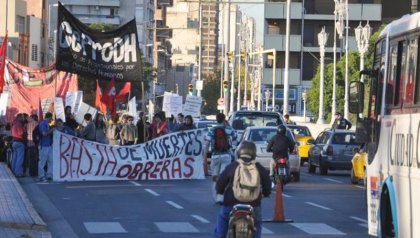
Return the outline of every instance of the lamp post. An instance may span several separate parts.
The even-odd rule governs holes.
[[[328,38],[328,33],[325,32],[325,28],[324,26],[319,34],[318,32],[318,42],[320,49],[320,95],[319,116],[317,122],[317,124],[325,124],[324,113],[324,103],[323,99],[324,95],[324,66],[325,50],[325,46],[327,42]]]
[[[355,29],[355,36],[358,49],[360,56],[360,70],[364,70],[364,57],[368,49],[369,45],[369,40],[371,36],[372,29],[369,24],[369,22],[367,22],[367,23],[363,28],[360,22],[359,26]],[[363,74],[360,79],[360,82],[364,82]]]
[[[264,93],[266,101],[266,111],[268,111],[268,105],[269,99],[271,95],[270,91],[267,89],[266,90]]]
[[[303,109],[304,118],[304,122],[306,122],[306,105],[307,97],[307,93],[306,88],[302,93],[302,98],[304,106]]]
[[[53,36],[51,36],[51,14],[51,7],[58,7],[58,6],[57,2],[56,4],[52,4],[48,5],[48,21],[49,19],[48,28],[48,64],[51,64],[53,60],[55,57],[55,50],[56,38],[55,36],[57,32],[56,31],[53,31]],[[51,47],[51,44],[55,44],[53,45]]]

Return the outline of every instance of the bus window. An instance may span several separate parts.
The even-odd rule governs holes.
[[[415,85],[413,86],[414,90],[414,103],[416,104],[420,104],[420,80],[418,76],[417,78],[419,68],[420,68],[418,64],[420,63],[420,61],[418,60],[414,62],[414,67],[418,66],[416,67],[418,68],[414,69],[414,73]],[[420,50],[419,46],[418,48],[417,46],[417,55],[419,54],[418,50]],[[418,40],[417,41],[418,43]]]
[[[404,104],[408,105],[412,105],[413,104],[414,96],[414,91],[415,85],[417,60],[418,46],[418,40],[419,39],[415,38],[409,41],[408,50],[408,61],[406,69],[406,75],[408,76],[406,79],[405,88],[404,93],[405,91],[405,97]]]
[[[398,46],[395,44],[390,47],[390,52],[389,67],[389,71],[387,83],[388,87],[387,86],[386,94],[387,98],[391,98],[393,102],[395,87],[395,81],[397,73],[397,66],[398,50]],[[387,107],[387,113],[389,113],[389,110],[392,105],[386,105]],[[392,104],[392,102],[387,101],[387,104],[390,103]]]
[[[406,58],[407,45],[405,41],[401,41],[391,46],[390,55],[390,70],[389,68],[390,73],[388,79],[388,86],[390,90],[387,93],[387,97],[393,98],[392,102],[391,108],[392,109],[397,109],[401,107],[403,97],[405,72],[404,73]]]

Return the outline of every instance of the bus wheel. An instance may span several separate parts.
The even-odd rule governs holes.
[[[381,216],[380,215],[381,233],[381,237],[386,238],[395,237],[394,226],[392,216],[393,216],[391,208],[391,205],[389,197],[389,192],[387,188],[385,188],[383,193],[381,197],[381,208],[380,212]]]

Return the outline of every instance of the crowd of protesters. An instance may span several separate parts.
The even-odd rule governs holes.
[[[59,118],[53,120],[53,114],[49,112],[46,113],[43,120],[39,121],[36,114],[30,116],[24,113],[18,113],[12,123],[0,122],[0,161],[8,163],[12,171],[16,177],[33,176],[38,176],[39,181],[47,181],[52,179],[53,158],[52,154],[53,134],[55,130],[72,136],[76,136],[87,140],[105,144],[116,145],[133,145],[143,143],[167,134],[175,132],[196,129],[193,119],[190,115],[185,116],[180,112],[176,118],[173,114],[168,120],[164,112],[159,112],[154,115],[151,122],[147,121],[143,112],[139,112],[139,120],[135,124],[133,116],[124,114],[120,116],[114,116],[107,120],[102,113],[98,113],[94,119],[90,113],[85,114],[83,125],[79,125],[76,121],[71,109],[68,105],[65,109],[65,122]],[[7,155],[8,151],[12,151],[10,159]]]

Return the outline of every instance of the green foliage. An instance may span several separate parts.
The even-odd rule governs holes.
[[[215,114],[218,112],[217,107],[217,100],[220,96],[220,89],[221,85],[220,78],[220,73],[221,72],[217,71],[216,75],[211,75],[204,79],[204,82],[202,94],[204,100],[206,100],[207,104],[203,109],[204,114]]]
[[[331,120],[333,81],[333,71],[334,73],[333,63],[330,63],[325,66],[324,79],[324,93],[323,97],[324,101],[324,114],[327,123]],[[345,65],[345,55],[343,55],[341,59],[337,61],[336,84],[336,100],[337,104],[336,106],[337,112],[344,112],[344,95]],[[308,109],[315,115],[313,116],[318,117],[320,97],[319,99],[320,77],[320,65],[318,65],[317,71],[312,80],[312,86],[308,92],[308,99],[307,103]],[[358,52],[349,52],[348,58],[349,72],[349,83],[353,81],[358,81],[360,76],[359,71],[360,58]],[[369,42],[369,49],[365,61],[366,68],[372,68],[374,45],[378,37],[381,30],[383,29],[384,25],[382,25],[372,36]],[[351,114],[350,115],[350,120],[355,121],[356,116]]]

